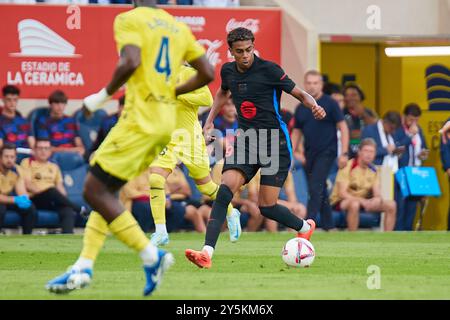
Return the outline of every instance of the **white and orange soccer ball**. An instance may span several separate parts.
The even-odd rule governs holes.
[[[315,256],[315,251],[313,246],[311,242],[305,239],[301,238],[293,238],[286,243],[282,251],[282,258],[285,263],[289,266],[296,267],[309,267],[313,263]]]

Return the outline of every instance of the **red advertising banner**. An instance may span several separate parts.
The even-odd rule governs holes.
[[[54,89],[63,89],[71,99],[80,99],[100,89],[108,83],[118,59],[118,55],[113,37],[113,22],[116,15],[131,8],[124,6],[74,6],[22,5],[0,5],[0,37],[2,44],[0,48],[0,85],[11,84],[17,85],[22,91],[21,98],[46,98]],[[226,39],[227,33],[233,29],[241,26],[251,29],[256,35],[255,47],[260,57],[280,63],[281,27],[281,11],[277,10],[189,8],[183,7],[167,7],[166,10],[190,26],[199,42],[205,47],[209,59],[216,69],[216,81],[209,86],[214,93],[220,85],[219,72],[222,64],[232,60],[228,53]]]

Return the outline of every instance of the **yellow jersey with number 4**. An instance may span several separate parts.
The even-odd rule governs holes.
[[[164,105],[174,105],[176,100],[175,91],[180,67],[184,61],[190,62],[202,56],[205,52],[202,46],[197,43],[195,38],[187,25],[178,21],[171,15],[162,9],[146,7],[139,7],[118,15],[114,22],[114,33],[119,53],[125,45],[138,46],[141,50],[141,64],[127,82],[125,107],[120,122],[124,125],[150,133],[160,130],[164,122],[168,120],[174,121],[172,111],[167,110],[168,114],[164,114]]]

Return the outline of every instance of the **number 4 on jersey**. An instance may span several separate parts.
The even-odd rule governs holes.
[[[155,68],[158,73],[165,73],[166,75],[166,81],[167,81],[171,74],[171,70],[169,56],[169,38],[167,37],[163,37],[161,43],[157,59],[155,64]]]

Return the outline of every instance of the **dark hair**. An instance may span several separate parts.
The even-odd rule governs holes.
[[[361,88],[355,83],[351,83],[346,85],[345,86],[343,90],[343,94],[345,95],[346,91],[349,89],[355,89],[358,93],[362,102],[363,101],[365,100],[365,95]]]
[[[358,147],[358,150],[362,150],[364,146],[371,146],[375,148],[376,150],[377,146],[376,141],[372,138],[364,138],[360,143]]]
[[[401,125],[401,118],[400,114],[396,111],[389,111],[385,113],[383,117],[383,121],[385,121],[395,125],[396,128],[399,128]]]
[[[227,42],[229,47],[231,48],[233,43],[239,41],[244,41],[251,40],[253,43],[255,39],[254,35],[251,30],[241,27],[239,27],[229,32],[227,36]]]
[[[45,138],[41,137],[40,138],[36,138],[36,146],[38,142],[47,142],[51,143],[51,140],[49,138]]]
[[[6,85],[2,88],[2,92],[3,96],[4,97],[9,94],[14,95],[20,95],[20,89],[17,87],[13,85]]]
[[[422,113],[421,109],[419,105],[415,103],[411,103],[405,106],[403,114],[406,116],[409,115],[416,117],[420,117]]]
[[[3,156],[4,151],[7,150],[14,150],[15,154],[16,152],[16,148],[15,144],[9,142],[5,142],[1,148],[0,149],[0,156]]]
[[[328,95],[337,94],[335,93],[342,94],[343,94],[341,86],[335,83],[328,82],[324,84],[323,92]]]
[[[119,101],[119,105],[124,105],[125,103],[125,95],[123,95],[117,100]]]
[[[48,99],[49,103],[49,104],[56,103],[67,103],[68,99],[68,98],[65,93],[61,90],[54,90],[50,95]]]

